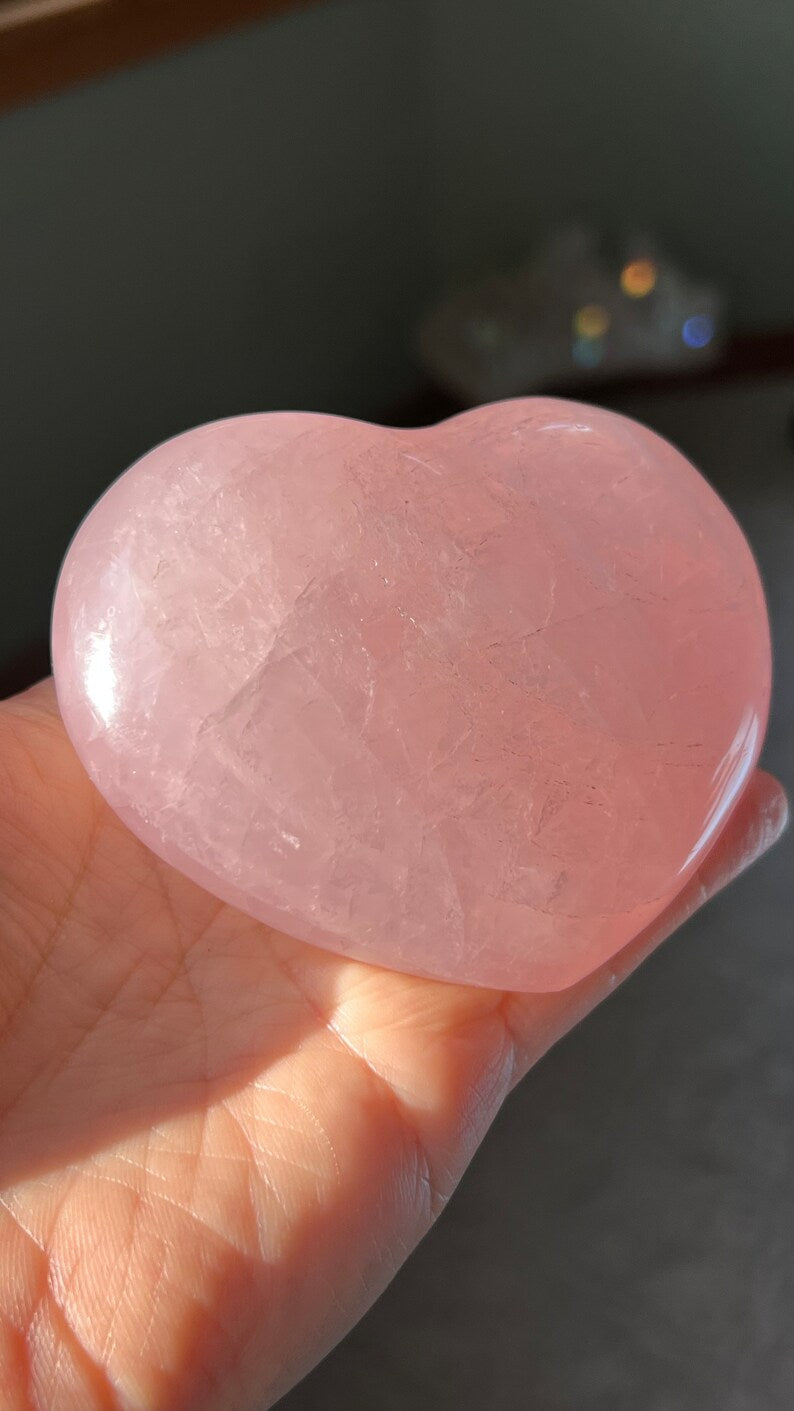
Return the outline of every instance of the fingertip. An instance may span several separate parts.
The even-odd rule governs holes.
[[[784,788],[776,778],[765,770],[757,769],[753,774],[714,848],[703,863],[701,880],[709,896],[740,874],[774,845],[786,829],[789,818],[789,804]]]
[[[754,791],[760,824],[759,835],[759,847],[762,852],[775,843],[788,826],[790,812],[788,799],[784,787],[774,776],[763,770],[758,769],[751,780],[750,786]]]
[[[660,916],[617,955],[568,990],[540,995],[513,995],[511,1008],[522,1054],[516,1068],[516,1080],[546,1050],[616,988],[649,955],[702,906],[774,846],[787,826],[789,814],[788,799],[781,783],[767,771],[755,770],[711,851],[693,877]]]

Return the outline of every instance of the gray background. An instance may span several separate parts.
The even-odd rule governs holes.
[[[102,487],[155,441],[202,419],[255,408],[298,406],[385,417],[420,384],[411,344],[416,317],[443,285],[514,257],[552,221],[579,214],[644,223],[729,290],[738,324],[753,329],[794,323],[794,17],[788,0],[580,0],[544,5],[516,0],[359,0],[293,14],[22,109],[0,119],[0,415],[3,533],[0,663],[45,633],[55,572],[72,530]],[[690,924],[534,1072],[509,1102],[445,1216],[364,1323],[283,1405],[285,1411],[349,1411],[787,1411],[794,1403],[792,1248],[792,838]],[[779,671],[766,762],[792,782],[794,580],[791,418],[794,387],[781,381],[636,400],[625,407],[670,436],[701,465],[740,516],[766,575]]]

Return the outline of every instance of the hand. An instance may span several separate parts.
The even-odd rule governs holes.
[[[161,862],[130,834],[97,794],[74,754],[60,722],[50,682],[0,706],[0,1294],[0,1382],[3,1411],[249,1407],[269,1405],[320,1358],[367,1308],[440,1211],[512,1083],[686,916],[771,844],[785,825],[785,800],[775,780],[757,772],[702,870],[657,924],[602,970],[563,993],[521,996],[416,979],[332,956],[287,938],[220,903]]]

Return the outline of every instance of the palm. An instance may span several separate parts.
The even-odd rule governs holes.
[[[13,1388],[9,1407],[234,1407],[269,1403],[330,1346],[375,1296],[439,1210],[515,1076],[609,988],[615,977],[602,973],[565,994],[524,998],[419,980],[329,956],[272,931],[217,901],[152,856],[100,800],[71,751],[46,684],[0,713],[0,1188],[0,1384]],[[758,776],[705,883],[712,886],[740,851],[759,846],[763,811],[779,826],[780,796],[772,782]],[[668,921],[621,958],[623,971],[684,913],[697,888]]]

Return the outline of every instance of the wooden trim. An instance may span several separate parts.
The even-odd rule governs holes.
[[[27,101],[140,61],[249,22],[307,4],[312,0],[5,0],[0,5],[0,110],[11,108]]]

